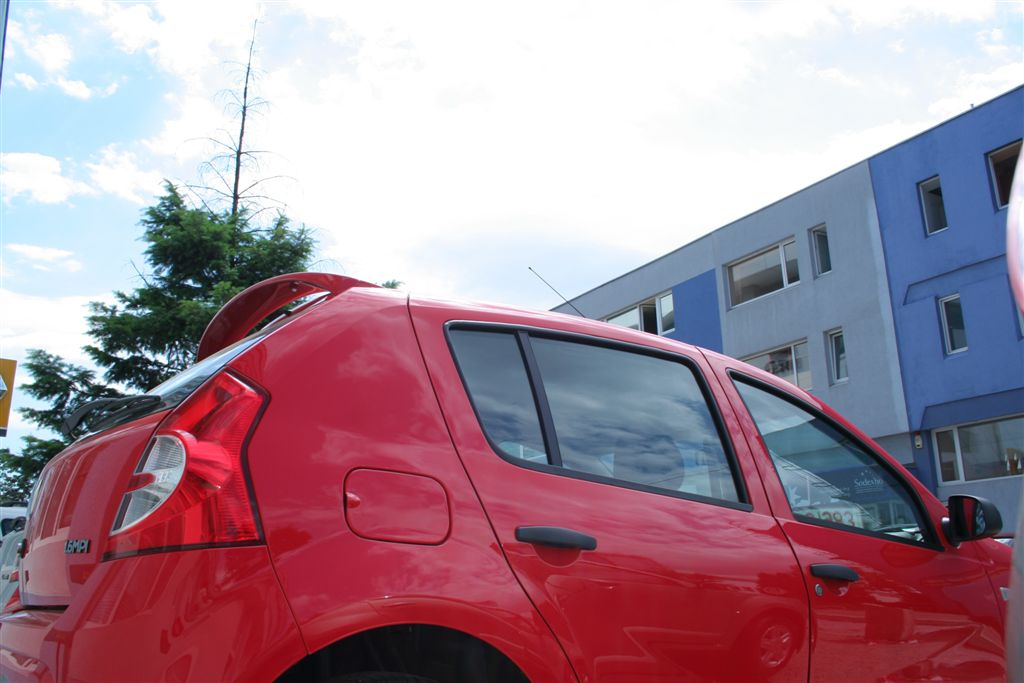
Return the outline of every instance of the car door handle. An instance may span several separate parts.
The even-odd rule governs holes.
[[[559,527],[541,526],[520,526],[515,529],[515,537],[517,541],[533,544],[553,547],[586,550],[595,550],[597,546],[596,538],[573,530]]]
[[[847,566],[834,564],[814,564],[810,566],[811,575],[821,578],[839,580],[843,581],[854,582],[860,578],[857,572]]]

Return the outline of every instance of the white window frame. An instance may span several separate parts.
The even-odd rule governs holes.
[[[1021,474],[1007,475],[999,477],[991,477],[979,479],[967,479],[963,461],[959,430],[971,426],[1020,418],[1024,418],[1024,413],[965,423],[933,429],[931,433],[931,437],[933,452],[933,461],[936,468],[935,472],[938,485],[944,485],[996,481],[1015,476],[1024,476]],[[937,436],[942,432],[952,432],[956,462],[955,462],[958,479],[942,480],[941,462]]]
[[[796,246],[796,241],[793,236],[769,247],[732,261],[725,265],[725,278],[728,285],[730,308],[735,308],[764,298],[785,290],[800,283],[799,268],[799,257],[797,261],[797,267],[798,273],[796,281],[790,282],[786,266],[785,247],[791,245]],[[736,266],[759,257],[776,250],[780,262],[783,284],[780,288],[741,302],[733,303],[733,286],[732,269]]]
[[[831,247],[828,236],[827,225],[824,223],[809,229],[811,249],[813,256],[815,278],[827,274],[833,271],[831,252]],[[820,248],[817,237],[819,234],[824,236],[826,248],[828,250],[829,266],[827,270],[822,268]]]
[[[946,303],[956,300],[960,304],[961,312],[961,316],[963,316],[963,307],[960,294],[959,293],[943,297],[938,300],[941,326],[944,344],[944,348],[946,355],[955,355],[967,351],[969,347],[967,343],[962,347],[953,350],[949,332],[949,324],[946,313]],[[964,326],[964,333],[966,338],[966,323]]]
[[[931,236],[949,229],[949,219],[945,208],[944,199],[941,194],[942,183],[939,175],[935,175],[918,183],[918,192],[926,236]],[[943,217],[945,218],[945,225],[939,228],[933,229],[930,224],[925,195],[926,190],[924,186],[934,182],[940,188],[940,200],[942,204]]]
[[[849,358],[845,348],[845,336],[842,328],[835,328],[826,332],[826,356],[828,360],[829,368],[829,380],[832,385],[847,383],[849,379]],[[838,359],[835,353],[835,340],[838,338],[843,338],[844,354],[846,357],[846,374],[840,378],[839,374]]]
[[[1021,138],[999,148],[991,151],[986,154],[987,163],[995,204],[998,211],[1007,207],[1008,203],[1001,203],[1001,199],[999,195],[999,190],[993,162],[993,157],[1015,146],[1018,148],[1018,165],[1019,163],[1019,156],[1024,150]]]
[[[631,311],[636,310],[638,319],[639,328],[626,328],[653,333],[643,329],[643,314],[639,307],[644,305],[653,303],[655,306],[657,330],[656,334],[660,336],[673,332],[675,329],[675,325],[671,328],[663,328],[663,300],[667,297],[672,301],[673,307],[673,314],[675,311],[673,290],[668,290],[653,297],[645,299],[604,318],[603,321],[614,324],[613,319]]]
[[[813,374],[809,372],[811,376],[810,385],[804,388],[798,384],[799,377],[799,373],[797,369],[796,347],[803,344],[807,352],[808,365],[810,361],[810,349],[807,345],[807,339],[801,339],[796,341],[767,349],[751,354],[749,354],[738,360],[747,363],[755,358],[787,349],[789,350],[790,359],[794,380],[791,384],[805,391],[810,391],[813,387]],[[785,381],[789,381],[783,377],[770,372],[768,373]]]

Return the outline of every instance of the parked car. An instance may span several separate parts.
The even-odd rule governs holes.
[[[24,502],[17,502],[0,504],[0,538],[6,535],[20,526],[24,524],[27,509]]]
[[[999,513],[983,499],[953,495],[946,507],[871,440],[810,394],[737,360],[660,337],[581,318],[504,307],[418,299],[339,276],[304,273],[270,279],[239,294],[217,314],[201,340],[196,365],[144,395],[81,408],[64,425],[70,433],[85,419],[91,430],[46,466],[30,505],[17,609],[0,617],[0,668],[9,681],[373,681],[377,683],[748,681],[1002,680],[1009,547],[988,538],[1000,529]],[[292,312],[251,335],[253,326],[296,300]]]
[[[24,537],[24,528],[18,528],[3,536],[0,546],[0,608],[6,606],[18,587],[18,577],[17,573],[19,557],[18,553],[21,541]]]

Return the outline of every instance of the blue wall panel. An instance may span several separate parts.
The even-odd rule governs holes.
[[[1024,347],[1013,312],[1005,259],[1006,209],[996,209],[986,153],[1021,138],[1024,127],[1024,88],[1019,88],[869,159],[885,257],[911,432],[941,425],[924,423],[927,408],[960,401],[961,414],[977,419],[1024,410],[1024,404],[1015,407],[1013,401],[987,401],[986,396],[1024,388]],[[969,350],[962,353],[946,355],[937,298],[958,293],[961,297]],[[949,228],[927,236],[918,193],[918,183],[939,174]],[[964,421],[948,411],[931,412],[929,423],[939,414],[955,423]],[[980,403],[969,408],[972,399]]]
[[[720,309],[717,284],[716,271],[712,269],[683,282],[673,287],[676,326],[675,331],[666,336],[718,352],[723,349]]]

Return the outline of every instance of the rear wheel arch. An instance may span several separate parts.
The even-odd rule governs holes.
[[[278,683],[295,683],[299,681],[315,681],[319,683],[341,683],[354,674],[367,674],[366,680],[396,681],[424,679],[430,683],[475,683],[482,680],[491,683],[529,683],[529,679],[511,658],[493,645],[477,637],[459,630],[428,624],[401,624],[374,628],[346,636],[309,655],[292,666],[277,679]],[[392,674],[391,680],[384,674]]]

